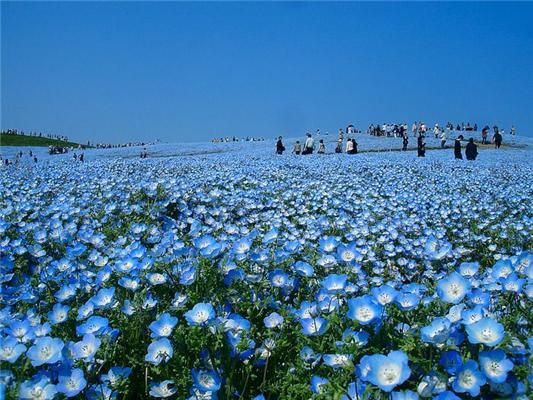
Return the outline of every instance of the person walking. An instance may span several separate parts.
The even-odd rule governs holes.
[[[446,140],[446,131],[443,129],[442,128],[440,135],[441,144],[441,148],[445,148]]]
[[[426,142],[425,144],[425,139],[424,135],[420,134],[417,140],[417,147],[418,157],[425,157],[425,148]]]
[[[325,147],[324,140],[322,139],[320,139],[317,153],[320,154],[325,154]]]
[[[301,146],[300,141],[296,141],[296,143],[294,145],[292,153],[298,155],[302,154],[301,153]]]
[[[463,159],[462,155],[461,146],[461,140],[463,140],[463,136],[461,135],[460,135],[455,139],[454,146],[454,151],[455,159]]]
[[[276,145],[276,152],[278,155],[282,155],[285,150],[285,148],[282,142],[282,136],[279,136]]]
[[[417,126],[417,122],[415,121],[412,126],[412,132],[413,136],[416,136],[418,127]]]
[[[474,143],[474,139],[469,137],[469,141],[466,146],[465,151],[465,155],[467,160],[475,160],[477,157],[478,153],[477,149],[477,145]]]
[[[304,148],[302,154],[306,155],[311,154],[313,153],[314,149],[314,140],[309,132],[308,134],[307,132],[307,138],[304,144]]]

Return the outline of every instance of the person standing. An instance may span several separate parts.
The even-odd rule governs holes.
[[[499,149],[502,143],[502,140],[503,138],[497,127],[495,127],[495,132],[493,137],[493,141],[495,145],[495,148]]]
[[[349,154],[355,154],[354,151],[354,144],[351,138],[348,138],[347,140],[346,149],[346,153]]]
[[[307,132],[307,137],[305,142],[304,145],[304,149],[302,153],[302,154],[306,155],[308,154],[312,154],[314,150],[314,140],[309,132],[308,134]]]
[[[426,142],[425,144],[425,139],[424,135],[420,134],[417,140],[417,145],[418,157],[425,157],[425,148]]]
[[[510,134],[512,135],[515,135],[516,133],[516,129],[514,125],[513,124],[510,130]]]
[[[412,126],[412,132],[413,136],[416,136],[417,132],[417,122],[415,121]]]
[[[445,148],[446,140],[446,131],[443,129],[442,128],[440,135],[441,144],[441,148]]]
[[[406,131],[404,131],[403,134],[403,144],[402,151],[406,151],[408,146],[409,138],[408,140],[408,135]]]
[[[463,140],[463,136],[461,135],[460,135],[455,139],[454,146],[454,151],[455,159],[463,159],[462,155],[461,146],[461,140]]]
[[[335,149],[335,153],[342,153],[342,149],[343,141],[342,141],[339,139],[337,143],[337,145]]]
[[[296,141],[296,143],[294,145],[292,153],[298,155],[302,154],[301,153],[301,146],[300,141]]]
[[[490,127],[486,126],[482,129],[482,144],[487,144],[487,141],[489,128]]]
[[[317,153],[320,154],[325,154],[325,145],[323,139],[320,139]]]
[[[276,153],[280,155],[282,155],[285,150],[285,148],[282,142],[282,136],[279,136],[276,145]]]
[[[470,138],[468,143],[466,146],[465,151],[465,155],[467,160],[475,160],[478,154],[477,147],[475,143],[473,138]]]
[[[440,128],[437,122],[434,126],[433,131],[435,139],[439,138]]]

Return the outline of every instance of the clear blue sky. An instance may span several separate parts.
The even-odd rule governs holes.
[[[514,123],[521,134],[533,134],[533,3],[139,3],[2,3],[1,30],[2,127],[69,134],[70,139],[115,142],[134,140],[198,141],[219,135],[293,136],[318,127],[333,132],[351,122],[362,129],[372,122],[453,121],[498,124],[507,129]]]

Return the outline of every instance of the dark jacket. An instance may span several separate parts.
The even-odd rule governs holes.
[[[461,145],[461,141],[459,139],[455,139],[454,148],[454,154],[456,159],[462,159]]]
[[[475,160],[478,154],[477,147],[477,145],[471,142],[469,142],[466,146],[465,151],[466,159],[469,160]]]
[[[278,140],[276,144],[276,151],[278,154],[282,154],[285,149],[285,147],[283,145],[281,140]]]

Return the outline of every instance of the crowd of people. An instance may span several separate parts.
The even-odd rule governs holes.
[[[212,144],[213,143],[219,143],[240,142],[250,142],[248,141],[257,142],[263,141],[266,140],[262,137],[248,137],[250,136],[240,138],[235,136],[231,137],[215,137],[211,139]]]
[[[14,160],[10,160],[6,157],[4,158],[0,153],[0,165],[2,164],[6,166],[14,164],[15,165],[19,165],[17,164],[21,163],[24,158],[25,154],[21,151],[20,151],[15,154]],[[37,163],[38,161],[36,154],[34,154],[32,150],[30,150],[27,155],[30,162]]]
[[[433,134],[436,139],[440,139],[440,148],[445,148],[449,135],[459,132],[477,132],[478,125],[468,123],[455,126],[448,122],[443,129],[437,124],[430,130],[424,122],[414,122],[410,130],[417,139],[417,155],[425,158],[426,148],[426,135]],[[371,135],[380,136],[398,137],[402,139],[402,151],[408,150],[409,138],[407,124],[401,124],[393,124],[371,125],[366,132]],[[341,127],[338,131],[338,138],[334,153],[358,154],[358,144],[355,139],[355,134],[361,132],[351,125],[346,128],[346,143],[344,139],[345,133]],[[315,153],[326,154],[324,139],[318,139],[318,147],[311,133],[307,132],[304,141],[297,140],[294,144],[291,153],[297,155],[307,155]],[[465,156],[467,160],[476,160],[478,153],[477,146],[471,136],[465,148]],[[503,140],[502,131],[495,125],[492,129],[493,134],[491,142],[499,149]],[[461,142],[465,140],[463,134],[459,134],[454,140],[454,153],[456,159],[462,159]],[[278,136],[276,143],[276,153],[282,155],[286,150],[282,136]],[[482,144],[488,144],[489,126],[485,126],[481,131]],[[514,125],[511,129],[512,135],[517,134]],[[321,130],[317,129],[316,137],[320,135]]]
[[[67,136],[58,134],[54,134],[38,132],[32,131],[26,132],[22,130],[12,129],[9,129],[1,131],[2,134],[10,135],[27,136],[38,137],[42,137],[68,142],[69,140]]]

